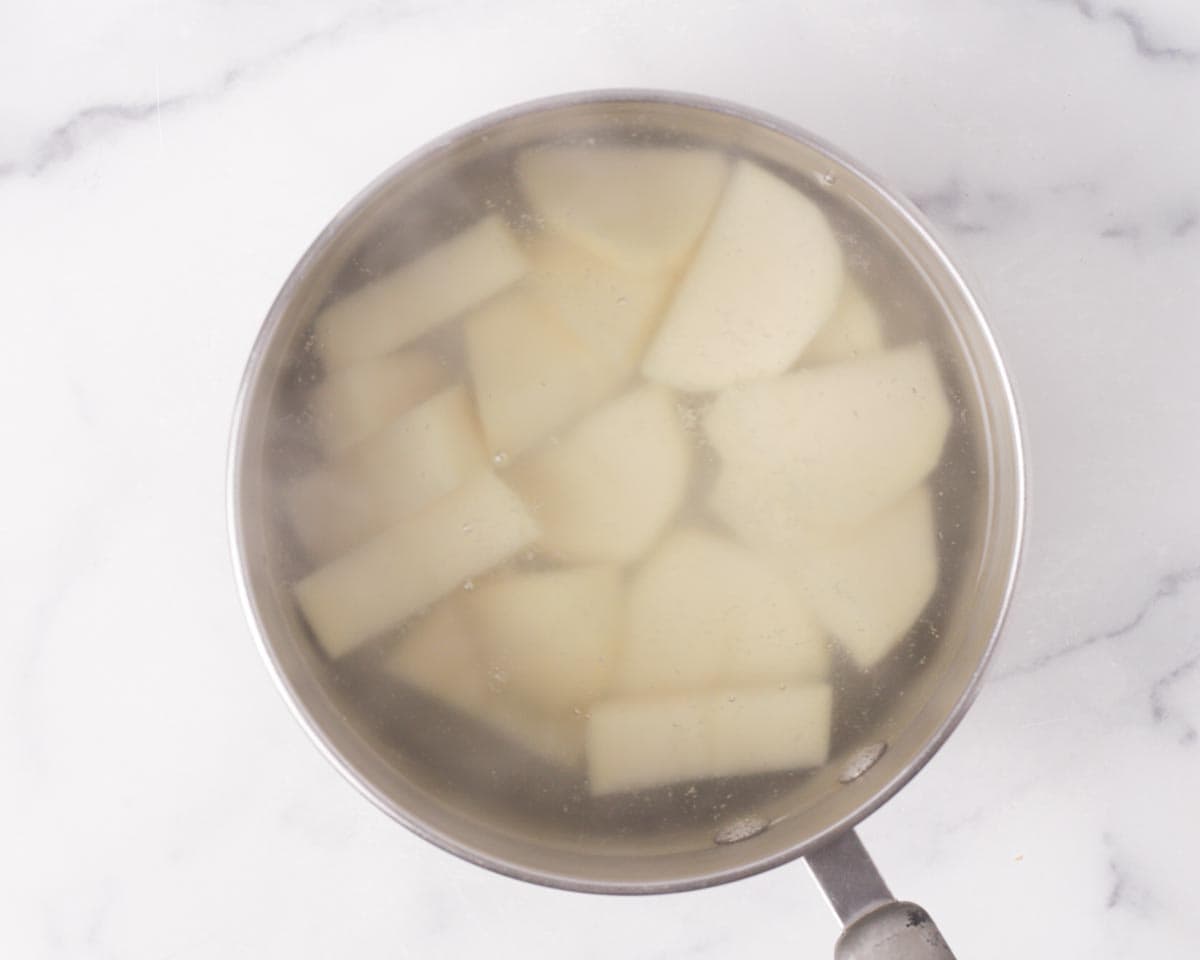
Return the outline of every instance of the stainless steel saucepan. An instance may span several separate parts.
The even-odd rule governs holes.
[[[898,791],[945,741],[973,700],[1002,623],[1016,574],[1022,533],[1024,481],[1020,432],[1009,380],[978,304],[914,207],[850,160],[801,129],[738,106],[672,93],[621,91],[570,95],[507,109],[448,134],[390,169],[343,209],[304,254],[273,304],[249,358],[235,419],[229,473],[229,518],[240,589],[258,642],[286,701],[326,757],[368,798],[419,835],[476,864],[525,880],[580,891],[629,894],[680,891],[731,881],[804,856],[846,928],[835,950],[838,957],[930,960],[952,956],[924,909],[893,899],[854,832],[854,826]],[[938,594],[912,640],[865,695],[875,704],[851,736],[834,742],[830,764],[805,776],[767,779],[723,815],[660,816],[652,811],[610,809],[583,820],[547,815],[519,775],[500,789],[430,763],[429,724],[406,703],[364,707],[360,687],[323,657],[294,606],[289,585],[302,570],[279,513],[279,479],[303,468],[307,455],[300,398],[317,373],[307,346],[312,318],[327,300],[411,255],[463,221],[474,184],[497,173],[524,144],[615,129],[637,140],[712,146],[751,156],[823,194],[844,235],[856,238],[848,257],[875,276],[890,313],[935,343],[957,417],[950,439],[958,474],[934,477],[947,536]],[[401,733],[373,721],[387,713]]]

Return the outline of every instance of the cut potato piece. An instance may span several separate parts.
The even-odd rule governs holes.
[[[506,690],[537,707],[559,712],[584,708],[606,691],[625,624],[625,609],[620,569],[608,566],[595,566],[535,573],[502,575],[489,581],[463,599],[473,634],[480,638],[485,666],[491,676],[501,678]]]
[[[938,463],[952,415],[930,347],[921,344],[843,363],[793,373],[776,380],[746,385],[722,392],[705,416],[704,427],[713,445],[724,460],[723,473],[743,503],[750,494],[773,504],[770,508],[809,526],[856,524],[896,500],[923,479]],[[718,510],[724,517],[730,512],[728,502]]]
[[[399,625],[408,617],[460,585],[466,579],[485,572],[536,540],[540,530],[518,497],[495,476],[486,472],[421,512],[405,520],[296,583],[295,591],[301,610],[329,657],[339,657],[370,637]]]
[[[935,520],[929,491],[923,486],[857,528],[833,532],[790,555],[815,615],[862,669],[878,663],[912,627],[931,598],[939,578]]]
[[[847,280],[833,315],[807,346],[801,357],[803,365],[816,365],[858,358],[883,351],[885,347],[882,322],[875,306],[854,281]]]
[[[610,700],[592,707],[587,729],[588,786],[593,794],[604,794],[710,778],[801,769],[821,765],[828,755],[832,716],[832,690],[827,684],[803,683],[785,687],[725,689],[711,693],[649,699]]]
[[[416,689],[461,711],[476,716],[483,712],[490,696],[482,663],[476,646],[454,606],[444,603],[436,607],[424,618],[410,627],[402,641],[386,660],[385,670]]]
[[[630,632],[617,669],[616,688],[627,693],[663,693],[700,690],[715,683],[781,682],[803,678],[822,678],[827,674],[829,658],[822,631],[797,598],[794,586],[754,553],[726,539],[692,528],[671,535],[636,574],[630,588]]]
[[[777,374],[787,369],[833,312],[843,281],[842,251],[822,211],[803,193],[754,164],[739,160],[708,230],[679,285],[642,364],[647,378],[687,391],[708,391]]]
[[[659,386],[645,386],[623,395],[576,426],[558,445],[551,445],[512,471],[512,482],[527,500],[543,527],[542,547],[568,560],[626,562],[639,556],[649,548],[678,509],[687,486],[691,458],[690,449],[671,394]]]
[[[460,486],[464,482],[487,468],[489,461],[470,396],[463,386],[455,386],[435,395],[398,418],[371,440],[353,451],[349,464],[377,505],[383,525],[400,520]]]
[[[711,768],[714,776],[742,775],[814,767],[824,763],[828,755],[831,730],[833,696],[831,687],[824,684],[801,684],[769,688],[728,690],[714,697],[709,725],[711,741]]]
[[[394,420],[392,424],[347,453],[344,459],[300,478],[287,490],[286,501],[292,524],[312,560],[320,562],[349,549],[438,499],[487,467],[488,460],[469,394],[459,385],[435,395]]]
[[[433,354],[423,350],[410,349],[367,360],[334,372],[316,389],[312,405],[316,430],[328,455],[336,456],[370,436],[398,416],[443,388],[447,380],[446,370]]]
[[[583,758],[584,724],[581,717],[541,715],[493,688],[486,666],[467,622],[454,604],[442,603],[412,627],[401,643],[385,662],[385,669],[399,680],[486,725],[535,756],[568,767],[577,766]]]
[[[521,248],[500,217],[493,215],[485,218],[402,267],[336,301],[322,312],[315,323],[315,341],[327,367],[333,369],[387,354],[420,337],[434,327],[487,300],[523,276],[527,263]]]
[[[589,409],[618,387],[622,378],[606,361],[588,351],[579,339],[538,300],[520,288],[496,298],[468,318],[465,329],[466,352],[480,416],[491,453],[514,457]]]
[[[709,697],[700,695],[648,700],[616,700],[593,705],[587,725],[586,742],[587,770],[590,791],[596,795],[705,778],[711,775],[711,748],[708,727]]]
[[[644,273],[673,272],[683,265],[708,221],[727,176],[727,163],[721,155],[711,151],[651,148],[587,147],[549,147],[525,151],[515,163],[518,180],[533,211],[549,226],[590,251],[627,270]]]
[[[737,463],[725,463],[719,469],[709,493],[708,506],[713,516],[723,522],[742,542],[758,547],[793,544],[807,535],[812,513],[812,507],[793,494],[786,481],[772,482],[773,474]]]
[[[558,238],[544,239],[532,252],[528,284],[534,295],[549,307],[554,316],[560,318],[590,351],[627,376],[636,370],[644,350],[661,316],[673,278],[672,274],[639,274],[623,270]]]

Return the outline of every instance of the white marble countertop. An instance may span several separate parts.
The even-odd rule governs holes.
[[[962,958],[1194,956],[1200,943],[1194,876],[1200,857],[1200,496],[1200,12],[1190,0],[741,3],[719,0],[445,2],[65,0],[54,4],[8,4],[0,15],[0,263],[4,263],[3,481],[0,697],[0,955],[16,958],[509,957],[638,958],[828,956],[838,928],[801,862],[709,892],[641,899],[598,898],[534,888],[470,867],[420,841],[367,804],[315,751],[279,699],[253,645],[235,594],[223,519],[226,434],[243,361],[269,302],[299,254],[340,205],[386,165],[442,130],[507,103],[570,89],[627,85],[683,89],[744,102],[815,130],[902,188],[926,210],[988,303],[1026,415],[1032,483],[1029,546],[1010,622],[980,699],[945,750],[861,831],[894,890],[929,907]]]

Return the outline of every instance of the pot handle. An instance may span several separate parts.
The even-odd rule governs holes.
[[[834,948],[835,960],[955,960],[930,916],[917,904],[895,900],[855,832],[850,829],[806,856],[808,866],[845,928]]]

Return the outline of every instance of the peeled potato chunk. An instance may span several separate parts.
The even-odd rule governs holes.
[[[463,602],[473,633],[480,638],[485,668],[505,689],[535,707],[561,712],[584,708],[606,691],[625,623],[623,588],[619,567],[591,566],[544,572],[503,574],[477,587]]]
[[[389,655],[385,663],[387,672],[424,693],[458,710],[476,716],[483,712],[490,695],[482,662],[477,647],[456,607],[449,603],[443,603],[434,608],[428,615],[410,627],[402,641]]]
[[[744,543],[758,547],[791,544],[807,535],[812,513],[812,506],[796,495],[785,479],[771,483],[773,477],[764,470],[738,463],[726,463],[719,468],[708,495],[708,507],[713,516],[720,520]]]
[[[862,669],[875,665],[906,635],[931,598],[939,577],[935,521],[930,493],[924,485],[858,527],[830,532],[790,554],[790,561],[817,618]]]
[[[385,523],[401,519],[448,493],[488,467],[489,461],[469,392],[459,385],[438,393],[395,420],[371,440],[355,449],[349,462],[376,502]]]
[[[847,279],[832,317],[823,325],[801,355],[801,363],[807,366],[847,360],[880,352],[885,349],[882,323],[877,309],[854,281]]]
[[[500,217],[493,215],[485,218],[406,265],[336,301],[318,316],[315,326],[315,342],[328,368],[335,369],[387,354],[420,337],[434,327],[487,300],[520,278],[526,270],[527,260],[518,243]]]
[[[688,483],[691,453],[670,392],[655,386],[644,386],[619,397],[580,423],[557,445],[549,445],[511,471],[512,482],[528,501],[543,528],[542,547],[563,558],[578,561],[627,562],[641,555],[652,545],[679,507]]]
[[[952,415],[930,347],[921,344],[833,365],[798,371],[777,379],[733,388],[722,393],[704,416],[704,429],[723,461],[724,488],[715,510],[737,529],[735,503],[751,511],[771,510],[809,526],[832,526],[858,523],[894,501],[922,480],[939,461]],[[761,515],[748,524],[762,526]]]
[[[438,393],[395,419],[391,424],[347,453],[342,460],[303,477],[289,488],[286,499],[293,526],[312,559],[325,560],[365,540],[429,504],[487,468],[489,462],[468,392],[460,385]]]
[[[465,327],[466,354],[483,428],[491,453],[514,457],[588,410],[619,386],[621,378],[605,360],[590,352],[566,324],[526,290],[516,289],[489,302],[469,317]]]
[[[775,375],[787,369],[833,312],[844,279],[841,249],[822,211],[805,194],[745,159],[737,163],[711,223],[679,285],[642,363],[646,378],[687,391],[707,391]]]
[[[682,267],[709,219],[727,175],[727,163],[719,153],[701,150],[585,146],[581,147],[547,147],[526,151],[516,161],[517,178],[532,209],[548,226],[588,250],[625,269],[642,273],[668,272]]]
[[[539,528],[519,498],[495,476],[486,472],[454,492],[299,581],[294,588],[302,612],[328,656],[337,658],[372,636],[400,625],[405,619],[460,585],[465,579],[480,575],[538,539]]]
[[[731,688],[703,694],[679,695],[655,699],[624,699],[607,701],[593,706],[587,728],[587,769],[590,791],[598,795],[710,778],[809,768],[825,762],[828,753],[832,715],[832,689],[826,684],[800,683],[762,688]]]
[[[593,705],[586,727],[587,772],[590,792],[597,795],[706,778],[712,775],[710,735],[708,730],[709,698],[703,695],[644,700],[613,700]]]
[[[829,657],[821,628],[799,600],[794,585],[753,552],[733,542],[698,529],[688,529],[671,535],[636,573],[630,587],[630,629],[617,671],[616,688],[627,693],[665,693],[703,689],[715,683],[779,682],[801,678],[822,678],[827,674]]]
[[[738,775],[807,768],[821,765],[828,758],[833,702],[832,688],[825,684],[789,684],[783,688],[775,687],[726,690],[713,697],[710,717],[711,761],[713,776]]]
[[[674,275],[666,273],[636,273],[620,268],[558,237],[541,240],[532,252],[528,285],[536,297],[548,306],[592,353],[626,375],[636,370],[643,352],[659,321]]]
[[[314,423],[326,453],[335,456],[363,441],[398,416],[443,388],[447,379],[445,367],[427,350],[409,349],[363,361],[334,372],[315,390],[313,404]]]
[[[582,761],[584,746],[583,719],[578,717],[541,715],[493,688],[485,663],[467,621],[455,605],[444,602],[414,625],[385,662],[385,670],[399,680],[486,725],[535,756],[563,766],[576,766]]]

